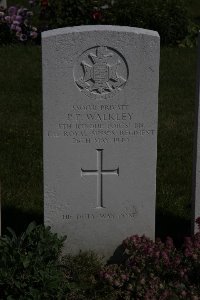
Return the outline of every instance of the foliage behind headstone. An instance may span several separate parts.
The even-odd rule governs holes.
[[[114,0],[102,1],[98,0],[94,1],[88,0],[56,0],[58,1],[49,0],[48,5],[46,8],[46,16],[49,21],[50,28],[55,28],[69,26],[100,24],[109,24],[144,28],[158,31],[161,37],[162,44],[169,45],[175,45],[185,38],[188,32],[189,20],[185,0]]]
[[[196,45],[196,38],[199,27],[191,21],[188,13],[186,0],[97,0],[32,0],[27,2],[27,6],[31,11],[25,8],[25,11],[33,15],[33,20],[35,27],[30,26],[30,22],[22,22],[16,26],[16,19],[10,20],[10,13],[5,10],[0,10],[0,44],[15,42],[19,40],[24,43],[28,40],[33,40],[37,43],[39,37],[38,32],[68,26],[100,24],[128,26],[143,28],[158,31],[161,37],[161,43],[164,45],[178,45],[190,47]],[[19,5],[17,18],[21,9]]]
[[[170,44],[177,44],[187,35],[188,31],[189,18],[187,13],[186,4],[184,0],[126,0],[122,1],[120,0],[116,0],[113,7],[115,12],[115,22],[119,25],[126,25],[136,27],[140,27],[144,28],[158,31],[161,37],[161,43],[169,45]]]

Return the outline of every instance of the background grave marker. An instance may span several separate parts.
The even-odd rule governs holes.
[[[197,87],[196,96],[196,114],[195,133],[194,154],[193,175],[193,200],[192,198],[193,204],[193,217],[192,224],[194,233],[195,231],[196,233],[198,228],[195,222],[196,218],[200,216],[200,112],[199,108],[200,98],[200,34],[199,32],[198,43],[198,56],[197,77],[197,84],[196,89]]]

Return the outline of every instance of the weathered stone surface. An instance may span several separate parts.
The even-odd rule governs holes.
[[[0,6],[5,7],[3,8],[7,8],[7,0],[0,0]]]
[[[76,253],[81,249],[86,250],[92,249],[108,258],[125,237],[135,234],[146,235],[154,239],[155,224],[156,163],[157,149],[157,116],[158,94],[159,64],[159,35],[155,32],[136,28],[112,26],[80,26],[82,27],[65,28],[44,32],[42,36],[43,62],[44,133],[44,212],[45,224],[51,226],[53,231],[67,235],[65,252]]]
[[[196,232],[198,228],[196,223],[195,225],[195,222],[196,218],[200,217],[200,111],[199,107],[200,99],[200,35],[199,33],[198,43],[199,41],[198,54],[198,62],[197,77],[196,106],[196,118],[195,135],[194,154],[193,175],[193,226],[194,232]]]

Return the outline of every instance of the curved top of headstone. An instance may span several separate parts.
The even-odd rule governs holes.
[[[55,29],[43,32],[42,31],[42,36],[43,38],[70,33],[88,32],[93,31],[104,31],[123,32],[131,32],[136,34],[140,34],[147,35],[155,36],[159,37],[159,36],[158,32],[150,30],[140,28],[125,26],[102,25],[84,25],[82,26],[67,27],[63,28]]]

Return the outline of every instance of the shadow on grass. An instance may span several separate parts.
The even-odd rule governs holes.
[[[182,246],[184,239],[185,236],[190,236],[191,234],[191,223],[190,221],[180,217],[175,216],[169,213],[165,212],[164,213],[158,210],[157,209],[156,218],[156,232],[155,236],[159,238],[164,242],[165,241],[167,236],[168,236],[172,237],[175,245],[178,248]],[[116,264],[123,263],[126,259],[126,255],[124,255],[124,248],[122,245],[118,246],[113,255],[109,258],[108,263],[109,264]]]
[[[191,222],[183,218],[175,216],[169,213],[165,212],[164,213],[158,210],[156,216],[156,237],[158,237],[165,241],[166,237],[169,236],[173,238],[176,247],[180,247],[182,244],[185,236],[191,235]],[[39,214],[34,212],[27,212],[11,207],[2,208],[2,235],[6,233],[6,228],[11,227],[17,234],[21,234],[27,228],[28,224],[34,221],[38,224],[43,224],[44,220],[43,219],[43,214]],[[111,256],[107,263],[122,263],[125,258],[123,254],[124,249],[121,244],[115,251],[112,257]]]
[[[172,237],[176,246],[179,247],[182,245],[185,236],[189,236],[192,234],[191,231],[191,221],[180,217],[175,216],[169,213],[165,212],[164,213],[159,210],[157,210],[156,217],[156,232],[155,236],[161,238],[163,242],[166,238],[168,236]]]
[[[36,225],[43,224],[43,214],[39,214],[35,212],[29,212],[21,210],[11,207],[2,207],[2,235],[6,234],[7,232],[6,228],[9,227],[13,229],[16,233],[16,234],[20,234],[24,231],[25,231],[28,225],[33,221],[34,221],[38,224]]]

